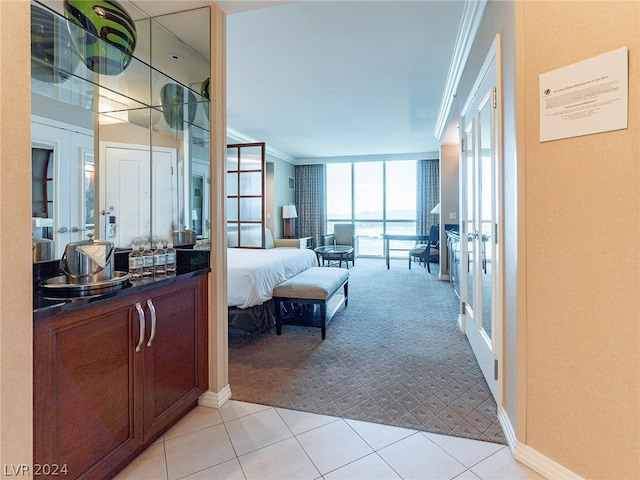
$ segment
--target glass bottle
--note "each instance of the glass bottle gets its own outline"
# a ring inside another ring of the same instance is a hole
[[[142,275],[144,262],[140,248],[137,244],[134,244],[131,251],[129,255],[129,272],[132,280],[138,280]]]
[[[143,261],[143,268],[142,277],[145,279],[149,279],[153,278],[154,272],[154,257],[150,242],[146,242],[143,247],[142,253]]]
[[[166,254],[164,246],[163,241],[157,240],[155,244],[155,248],[153,252],[154,256],[154,277],[159,278],[163,278],[166,274]]]
[[[177,253],[173,246],[173,242],[169,242],[165,252],[166,254],[166,263],[165,267],[167,276],[175,276],[177,269]]]

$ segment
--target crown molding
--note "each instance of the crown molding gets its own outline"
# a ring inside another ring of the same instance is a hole
[[[324,164],[331,163],[372,162],[381,161],[412,160],[435,159],[439,159],[440,157],[439,152],[413,152],[409,153],[383,154],[346,156],[326,157],[296,158],[293,164],[297,165]]]
[[[227,143],[256,143],[262,141],[253,138],[245,134],[230,127],[227,127]],[[292,156],[278,149],[265,145],[265,151],[267,155],[292,164],[295,164],[295,158]]]
[[[451,111],[452,106],[459,83],[461,77],[469,54],[483,15],[488,0],[468,0],[465,5],[461,22],[452,58],[438,115],[434,132],[435,137],[440,141],[446,130],[446,123]]]

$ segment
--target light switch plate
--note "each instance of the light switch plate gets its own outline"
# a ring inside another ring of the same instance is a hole
[[[449,219],[451,220],[455,220],[457,219],[457,215],[456,212],[449,212]]]

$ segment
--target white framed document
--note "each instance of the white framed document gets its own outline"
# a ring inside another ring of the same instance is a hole
[[[623,129],[627,128],[628,114],[628,51],[626,46],[618,49],[539,75],[540,101],[540,141],[542,142]]]

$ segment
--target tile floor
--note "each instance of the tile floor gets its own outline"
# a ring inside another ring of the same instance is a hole
[[[115,480],[205,479],[256,480],[279,479],[285,480],[322,479],[326,480],[427,479],[485,479],[542,479],[540,475],[514,460],[508,448],[503,445],[434,434],[408,429],[302,412],[230,400],[220,410],[198,406],[186,416],[117,476]]]

